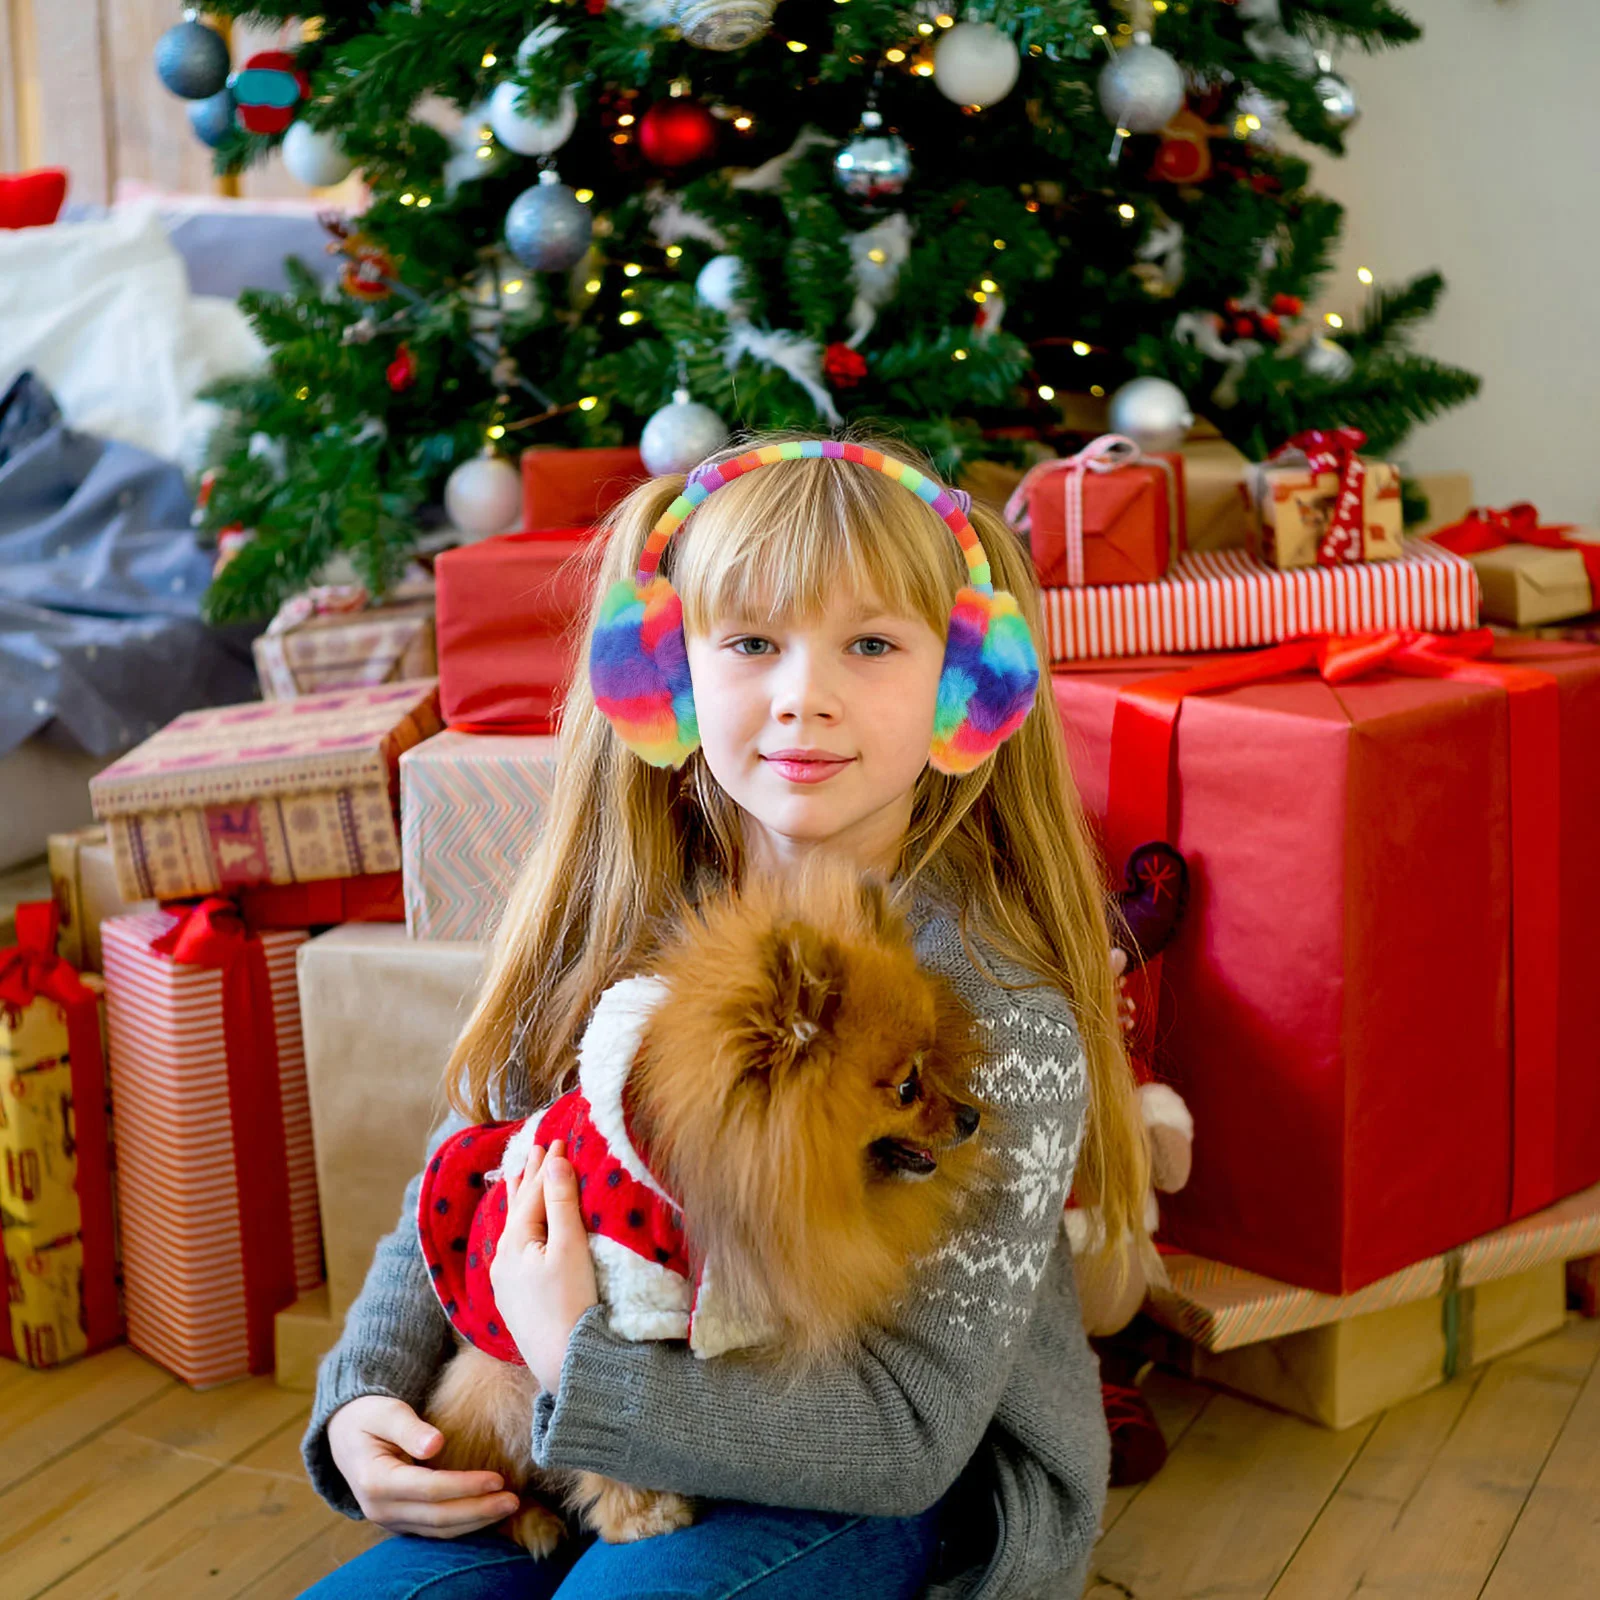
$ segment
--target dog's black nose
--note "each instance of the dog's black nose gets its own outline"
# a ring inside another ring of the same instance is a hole
[[[955,1103],[954,1113],[956,1125],[960,1139],[964,1141],[974,1134],[980,1122],[980,1113],[977,1107],[963,1103]]]

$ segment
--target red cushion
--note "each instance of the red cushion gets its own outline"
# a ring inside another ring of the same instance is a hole
[[[0,176],[0,228],[16,229],[53,224],[59,214],[67,192],[67,173],[61,169],[41,169],[13,176]]]

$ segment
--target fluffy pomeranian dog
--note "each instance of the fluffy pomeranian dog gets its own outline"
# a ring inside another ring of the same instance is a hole
[[[460,1340],[424,1411],[447,1441],[437,1466],[498,1471],[525,1502],[507,1530],[534,1555],[548,1554],[567,1530],[556,1501],[607,1542],[623,1542],[670,1531],[693,1521],[692,1505],[677,1494],[631,1488],[588,1472],[544,1472],[531,1463],[529,1444],[537,1384],[496,1319],[486,1268],[506,1212],[504,1170],[522,1170],[532,1144],[564,1138],[576,1170],[601,1300],[615,1332],[632,1339],[681,1338],[705,1358],[732,1350],[797,1378],[890,1317],[919,1258],[935,1246],[981,1175],[980,1111],[969,1086],[982,1052],[968,1011],[946,982],[919,967],[908,928],[879,881],[821,863],[785,880],[761,879],[700,904],[688,924],[656,945],[649,976],[624,980],[604,993],[579,1045],[578,1088],[527,1122],[467,1129],[442,1145],[425,1174],[419,1218],[424,1258]]]

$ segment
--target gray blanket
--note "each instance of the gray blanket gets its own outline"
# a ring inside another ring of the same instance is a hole
[[[0,400],[0,758],[41,729],[94,755],[110,755],[140,741],[184,709],[257,698],[248,642],[258,627],[212,628],[200,620],[200,600],[209,580],[212,554],[199,546],[190,525],[192,502],[179,467],[132,446],[75,432],[66,425],[50,392],[31,373],[23,373]]]

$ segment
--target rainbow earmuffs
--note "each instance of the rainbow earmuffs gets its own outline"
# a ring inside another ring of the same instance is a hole
[[[657,573],[664,546],[708,495],[747,472],[781,460],[829,458],[856,462],[894,479],[929,504],[954,533],[965,555],[970,583],[955,596],[939,687],[930,762],[938,771],[958,775],[975,769],[1022,723],[1035,698],[1040,670],[1033,641],[1013,595],[993,588],[989,561],[956,495],[910,465],[863,446],[829,440],[810,440],[765,447],[696,471],[653,528],[643,550],[636,579],[616,582],[604,597],[590,648],[590,677],[596,703],[626,746],[651,765],[678,768],[700,744],[683,630],[681,601],[669,581]]]

